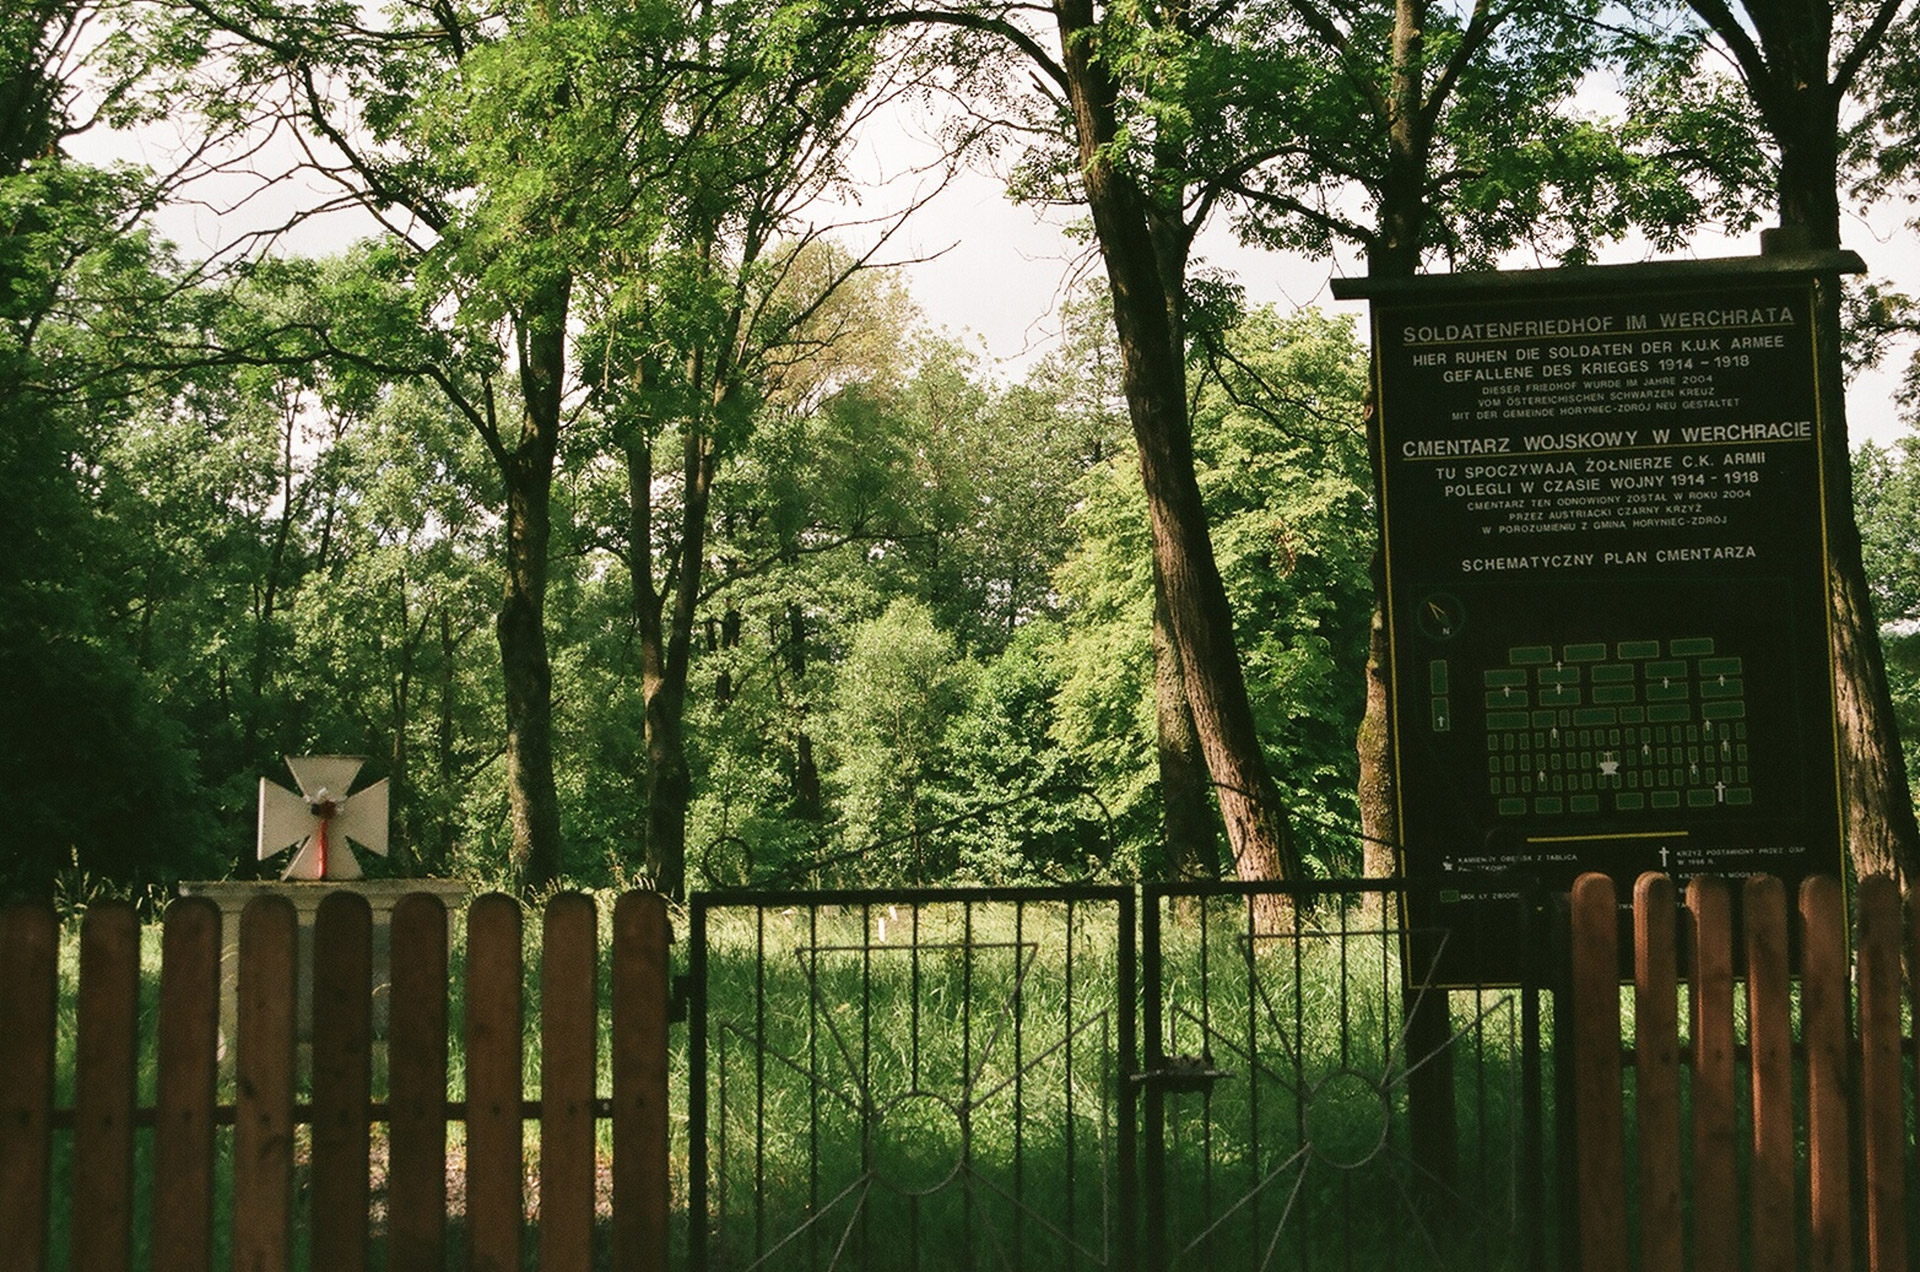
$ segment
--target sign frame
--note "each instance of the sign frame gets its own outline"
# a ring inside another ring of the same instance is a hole
[[[1824,396],[1834,341],[1821,339],[1819,288],[1865,267],[1851,252],[1641,265],[1335,281],[1336,297],[1371,301],[1375,420],[1370,430],[1384,566],[1391,742],[1409,929],[1430,934],[1412,954],[1439,984],[1515,983],[1538,952],[1524,949],[1517,897],[1565,890],[1588,869],[1612,874],[1623,898],[1643,870],[1731,877],[1770,872],[1792,886],[1809,873],[1839,871],[1844,845],[1828,584]]]

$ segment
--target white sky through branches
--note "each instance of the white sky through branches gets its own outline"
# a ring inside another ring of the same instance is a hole
[[[983,355],[1004,379],[1014,379],[1057,341],[1059,309],[1076,281],[1102,274],[1083,236],[1072,233],[1073,211],[1016,205],[993,174],[966,170],[935,194],[883,250],[879,260],[897,263],[930,326],[946,330]],[[188,259],[236,249],[249,235],[285,223],[294,214],[338,199],[342,191],[314,173],[298,171],[298,154],[288,140],[274,137],[219,175],[196,183],[160,216],[159,229]],[[1332,301],[1329,279],[1364,272],[1356,254],[1315,260],[1240,246],[1223,228],[1201,237],[1195,263],[1230,273],[1252,302],[1283,309],[1316,304],[1365,326],[1365,305]],[[856,248],[883,216],[931,189],[924,127],[898,123],[863,141],[852,166],[863,189],[858,210],[823,205],[821,224],[850,223],[844,235]],[[1843,220],[1844,244],[1865,258],[1870,274],[1911,295],[1920,294],[1920,254],[1907,207],[1882,206]],[[1848,388],[1850,442],[1890,445],[1907,431],[1894,400],[1912,345],[1894,346],[1881,367],[1860,375]],[[77,158],[90,162],[129,161],[165,172],[189,149],[189,140],[156,126],[136,135],[89,131],[72,146]],[[281,238],[276,251],[317,255],[334,253],[379,228],[364,211],[336,211],[304,221]],[[1758,230],[1734,240],[1706,231],[1694,237],[1694,257],[1749,255],[1758,250]],[[1644,247],[1630,243],[1609,248],[1600,259],[1609,263],[1654,259]]]

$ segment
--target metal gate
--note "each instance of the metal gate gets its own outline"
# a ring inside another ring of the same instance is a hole
[[[1426,988],[1419,966],[1436,947],[1401,931],[1390,885],[1335,885],[1286,891],[1219,884],[1128,888],[965,889],[696,895],[690,932],[689,1261],[695,1272],[1013,1269],[1501,1268],[1537,1266],[1541,1167],[1536,995]]]
[[[1445,989],[1432,982],[1450,934],[1404,931],[1395,884],[1336,883],[1287,889],[1228,885],[1147,887],[1142,914],[1143,1266],[1153,1269],[1461,1268],[1478,1270],[1538,1266],[1543,1250],[1538,996],[1515,988]]]

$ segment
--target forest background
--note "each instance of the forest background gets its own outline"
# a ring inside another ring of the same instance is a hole
[[[0,16],[0,657],[0,788],[8,891],[164,896],[179,879],[250,875],[255,783],[291,753],[358,753],[395,786],[392,856],[367,868],[529,887],[1129,879],[1245,870],[1243,812],[1221,809],[1207,675],[1236,680],[1286,821],[1286,868],[1332,876],[1377,867],[1384,830],[1363,816],[1374,514],[1365,432],[1366,351],[1350,316],[1259,302],[1197,243],[1244,270],[1343,259],[1382,273],[1696,253],[1798,215],[1784,195],[1801,147],[1782,126],[1820,109],[1759,110],[1776,10],[1553,2],[1415,3],[818,4],[808,0],[275,3],[270,0],[30,0]],[[1905,363],[1919,316],[1894,282],[1849,286],[1848,366],[1898,387],[1856,415],[1901,421],[1852,455],[1862,558],[1909,773],[1920,753],[1920,377]],[[1085,245],[1033,350],[1000,364],[908,292],[939,191],[986,175]],[[1912,6],[1840,4],[1817,60],[1832,71],[1835,205],[1899,224],[1920,185]],[[1234,639],[1223,657],[1181,627],[1159,441],[1194,487]],[[164,162],[111,161],[165,127]],[[877,151],[875,138],[906,119],[917,145]]]

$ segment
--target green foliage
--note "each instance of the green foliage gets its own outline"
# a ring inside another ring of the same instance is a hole
[[[9,668],[0,719],[0,795],[10,812],[0,889],[46,892],[61,872],[103,877],[134,887],[207,862],[209,822],[201,805],[192,740],[154,694],[122,587],[123,560],[140,544],[140,529],[101,515],[99,446],[129,414],[114,357],[127,332],[156,315],[142,300],[158,291],[155,275],[167,266],[144,237],[120,234],[121,219],[145,192],[130,178],[78,168],[53,160],[0,179],[0,536],[0,659]]]
[[[1358,428],[1366,362],[1348,323],[1308,314],[1285,318],[1260,310],[1204,357],[1195,420],[1196,456],[1222,574],[1226,579],[1263,743],[1314,861],[1324,873],[1356,865],[1353,737],[1359,721],[1371,588],[1367,571],[1373,531],[1365,446]],[[1117,459],[1089,474],[1075,518],[1078,542],[1057,579],[1068,602],[1056,736],[1084,759],[1136,862],[1147,861],[1159,832],[1151,632],[1152,596],[1144,498],[1127,461]]]
[[[1120,139],[1111,157],[1170,217],[1176,208],[1192,229],[1218,208],[1245,242],[1322,255],[1341,243],[1394,252],[1396,228],[1379,220],[1417,202],[1427,220],[1411,261],[1441,256],[1454,268],[1482,267],[1517,249],[1583,262],[1650,208],[1640,185],[1660,178],[1637,161],[1621,128],[1572,104],[1608,53],[1597,5],[1538,1],[1495,7],[1269,0],[1197,10],[1142,1],[1103,6],[1097,36],[1100,57],[1120,86]],[[1030,150],[1014,188],[1029,197],[1069,198],[1077,182],[1078,160],[1069,147],[1054,141]],[[1396,42],[1395,21],[1405,11],[1412,42]],[[1035,133],[1060,120],[1037,112],[1028,122]]]
[[[931,610],[916,601],[896,599],[880,616],[855,628],[839,672],[828,716],[832,760],[829,771],[843,810],[845,840],[861,854],[861,872],[868,880],[926,883],[949,876],[957,864],[935,835],[937,815],[931,787],[949,763],[949,732],[952,720],[968,696],[970,669],[958,654],[951,636],[936,627]]]
[[[1716,223],[1728,235],[1751,230],[1771,201],[1777,182],[1778,154],[1758,126],[1746,89],[1706,30],[1689,13],[1655,8],[1643,16],[1644,28],[1625,48],[1623,85],[1628,102],[1627,140],[1634,156],[1646,209],[1640,220],[1664,251],[1681,247],[1693,226]]]
[[[1855,514],[1861,531],[1866,576],[1873,591],[1876,617],[1882,627],[1910,625],[1920,620],[1920,435],[1910,434],[1891,450],[1868,442],[1853,457]]]
[[[1052,735],[1058,686],[1056,663],[1065,635],[1058,622],[1042,621],[1021,626],[1010,643],[974,676],[966,705],[951,723],[946,740],[950,765],[935,802],[950,815],[944,839],[952,845],[957,880],[994,884],[1068,881],[1106,876],[1115,865],[1116,830],[1092,787],[1083,758],[1059,746]]]
[[[1920,436],[1909,433],[1892,450],[1867,443],[1853,457],[1855,511],[1861,533],[1863,559],[1878,624],[1889,684],[1910,778],[1920,790]]]
[[[1365,653],[1372,603],[1369,563],[1374,544],[1371,475],[1360,423],[1366,361],[1350,323],[1307,310],[1284,319],[1261,310],[1233,334],[1203,383],[1195,430],[1217,554],[1233,603],[1247,677],[1271,762],[1311,856],[1325,873],[1358,872],[1355,736],[1363,707]]]

